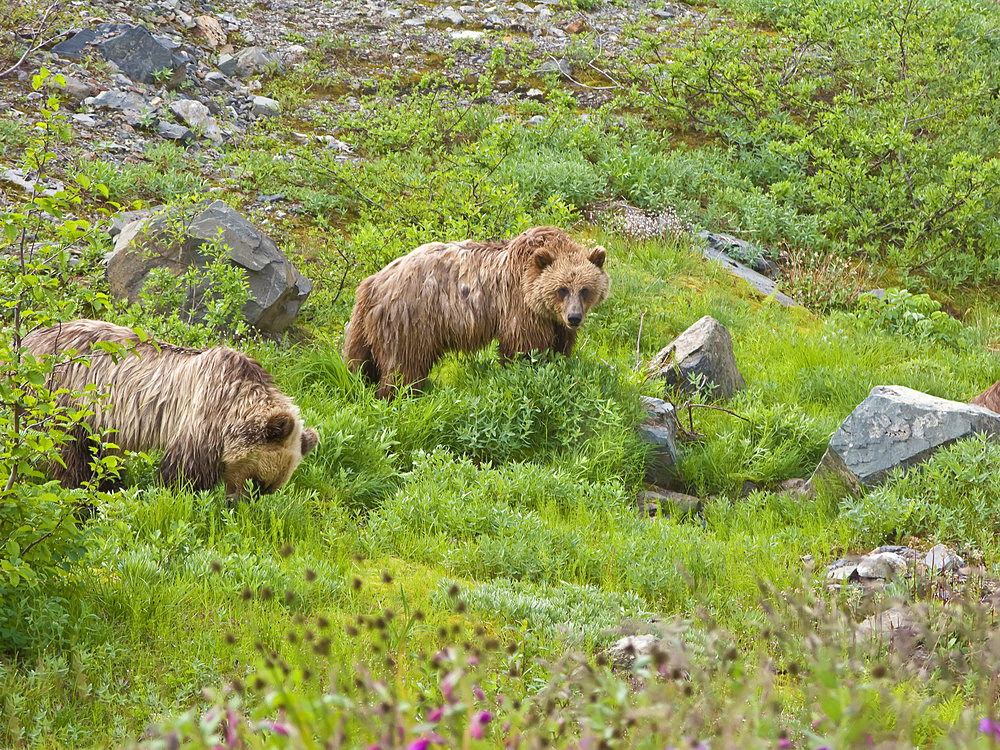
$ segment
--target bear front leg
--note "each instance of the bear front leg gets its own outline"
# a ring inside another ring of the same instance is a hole
[[[49,473],[53,478],[57,479],[64,488],[71,489],[77,488],[92,478],[93,474],[94,447],[90,439],[90,431],[83,425],[78,425],[71,430],[69,441],[63,445],[60,454],[63,464],[53,461]]]
[[[183,484],[189,485],[192,492],[212,489],[222,478],[222,445],[220,441],[211,439],[207,431],[197,434],[192,431],[178,436],[165,451],[159,469],[159,474],[163,483],[168,486]]]

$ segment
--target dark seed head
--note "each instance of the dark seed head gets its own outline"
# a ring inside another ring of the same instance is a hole
[[[876,679],[880,679],[885,677],[888,671],[885,665],[878,664],[871,668],[871,673],[872,677]]]
[[[315,653],[321,655],[328,655],[330,651],[331,642],[329,638],[325,637],[316,642],[313,648]]]
[[[224,638],[226,644],[231,645],[235,644],[237,642],[237,638],[234,633],[228,632]]]
[[[381,576],[381,580],[386,584],[391,584],[393,581],[393,577],[389,571],[383,571]]]
[[[295,600],[296,596],[295,592],[291,590],[286,590],[284,593],[284,600],[286,604],[291,604]]]
[[[298,635],[293,631],[289,631],[286,635],[287,642],[294,644],[298,642]]]
[[[253,595],[252,590],[248,587],[244,587],[241,593],[241,599],[245,601],[252,599]]]
[[[317,626],[322,629],[329,627],[329,622],[327,618],[321,616],[317,618]]]
[[[263,586],[260,591],[260,598],[265,601],[269,600],[273,598],[273,590],[268,586]]]
[[[466,610],[466,603],[463,601],[458,601],[455,608],[457,613],[464,613]]]
[[[222,566],[220,562],[213,560],[210,564],[210,569],[212,573],[217,573],[221,572]]]
[[[418,622],[423,621],[425,617],[424,613],[420,610],[416,610],[413,615],[413,619]]]
[[[363,583],[360,577],[354,576],[351,582],[351,586],[353,590],[357,591],[361,589]]]
[[[508,644],[507,649],[507,653],[512,655],[516,653],[518,649],[518,644],[512,641]]]
[[[294,548],[290,543],[284,544],[279,551],[279,553],[281,556],[286,558],[292,555]]]
[[[347,625],[345,628],[345,632],[348,636],[352,637],[356,637],[359,633],[358,629],[351,625]]]
[[[304,577],[307,582],[312,582],[318,577],[315,571],[311,569],[306,569],[304,572]]]

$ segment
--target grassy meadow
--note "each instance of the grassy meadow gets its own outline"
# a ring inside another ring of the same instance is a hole
[[[835,429],[876,384],[897,384],[964,402],[1000,378],[995,195],[998,23],[995,3],[912,4],[895,28],[879,2],[805,2],[798,18],[756,2],[708,9],[718,23],[685,31],[669,64],[645,46],[620,63],[623,87],[615,100],[582,118],[564,83],[546,77],[547,101],[493,105],[484,99],[514,64],[498,52],[473,89],[430,71],[416,84],[367,80],[360,107],[350,109],[308,93],[318,78],[329,91],[347,75],[329,49],[317,48],[301,69],[263,79],[263,92],[283,102],[287,112],[221,149],[221,159],[166,143],[150,147],[143,162],[117,166],[86,156],[58,112],[46,131],[11,120],[0,122],[0,145],[30,162],[50,149],[49,172],[78,179],[69,208],[20,198],[5,220],[7,250],[29,234],[57,251],[29,280],[1,247],[7,306],[58,319],[93,316],[143,328],[161,339],[201,346],[227,342],[259,358],[320,434],[320,444],[278,493],[232,507],[218,490],[196,495],[154,485],[155,456],[126,461],[124,491],[87,496],[97,512],[77,527],[79,548],[52,574],[0,583],[0,747],[746,747],[995,747],[1000,651],[993,615],[974,586],[965,598],[898,582],[875,594],[824,589],[827,562],[884,544],[951,545],[992,579],[1000,578],[1000,444],[975,439],[945,449],[918,472],[854,498],[823,487],[813,498],[776,492],[781,481],[810,476]],[[612,295],[587,318],[574,355],[500,364],[495,349],[441,360],[424,394],[383,402],[346,371],[339,353],[357,282],[425,240],[506,237],[548,222],[606,246]],[[220,197],[245,212],[317,284],[294,329],[276,341],[227,324],[227,285],[216,325],[196,324],[150,298],[131,306],[108,299],[100,259],[110,246],[98,221],[124,205]],[[728,327],[746,387],[730,399],[681,417],[701,438],[682,444],[677,484],[705,501],[700,513],[644,517],[636,508],[647,452],[634,434],[643,395],[689,400],[645,378],[644,363],[704,314]],[[783,289],[810,305],[782,308],[706,260],[688,231],[635,239],[587,208],[618,198],[652,212],[671,209],[692,225],[740,233],[793,260]],[[919,655],[853,639],[853,626],[881,605],[922,601]],[[611,670],[605,651],[621,634],[661,633],[665,649],[628,671]],[[906,100],[894,61],[893,27],[909,45],[926,32],[935,42],[912,51],[909,70],[925,93]],[[291,139],[305,107],[311,128],[351,143],[352,159]],[[674,74],[686,60],[685,96],[668,103],[643,88],[643,76]],[[856,292],[881,285],[915,293],[880,307],[861,300]],[[735,36],[743,42],[717,80],[712,61]],[[26,476],[4,499],[35,498],[42,479]],[[731,83],[753,102],[707,93],[711,81]],[[940,104],[949,115],[898,128],[900,111],[918,119]],[[18,433],[6,399],[2,430],[9,447]],[[259,193],[284,195],[280,213],[256,200]],[[808,61],[779,80],[786,53]],[[4,314],[5,334],[23,324]],[[3,558],[21,563],[23,544]],[[94,225],[66,227],[82,215]]]

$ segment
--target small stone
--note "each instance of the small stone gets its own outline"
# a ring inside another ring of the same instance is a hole
[[[244,78],[275,68],[280,68],[280,62],[276,56],[257,46],[251,46],[243,49],[231,55],[220,55],[218,65],[219,70],[229,76],[236,76]]]
[[[481,39],[486,32],[474,30],[461,30],[457,31],[452,31],[449,36],[454,40],[460,40],[464,39],[475,40]]]
[[[949,548],[942,544],[938,544],[926,553],[924,560],[925,564],[930,571],[935,572],[944,573],[957,571],[965,565],[964,560]]]
[[[465,17],[459,12],[449,7],[440,14],[440,18],[445,22],[455,26],[460,26],[466,23]]]
[[[568,34],[578,34],[587,29],[588,27],[586,22],[581,19],[576,19],[568,24],[564,29]]]
[[[95,97],[89,97],[82,102],[88,106],[97,109],[110,109],[123,112],[131,112],[138,113],[145,107],[146,103],[143,97],[135,93],[118,89],[111,89],[102,92]]]
[[[99,123],[92,115],[80,113],[81,114],[75,114],[70,117],[72,121],[77,124],[88,129],[97,127]]]
[[[857,564],[857,573],[861,578],[878,579],[892,579],[905,572],[907,568],[906,560],[900,555],[887,552],[867,555]]]
[[[645,510],[647,515],[687,515],[696,513],[701,509],[703,502],[701,498],[683,493],[659,489],[661,490],[646,490],[641,493],[639,503]]]
[[[913,614],[909,609],[902,607],[894,607],[870,616],[857,626],[856,633],[859,638],[866,639],[875,639],[888,636],[892,645],[897,645],[898,639],[908,640],[918,637]]]
[[[609,649],[613,666],[622,669],[630,669],[638,658],[650,656],[662,639],[650,634],[642,634],[623,637],[614,643]]]
[[[213,142],[222,143],[222,132],[215,118],[211,116],[209,108],[200,102],[190,99],[179,99],[170,104],[170,110],[173,114],[181,119],[196,133]]]
[[[220,21],[214,17],[209,15],[201,15],[194,18],[195,30],[195,35],[205,40],[212,49],[218,49],[226,46],[228,42],[228,36]]]
[[[418,27],[425,26],[427,22],[427,19],[420,17],[410,18],[403,21],[402,25],[409,27]]]
[[[827,579],[834,582],[846,581],[856,574],[857,570],[857,560],[846,560],[842,559],[835,562],[828,566],[827,571]]]
[[[52,87],[56,89],[68,101],[75,104],[80,102],[94,95],[96,90],[94,86],[76,77],[64,75],[64,84],[60,86],[52,79],[50,79]]]
[[[159,121],[157,128],[158,133],[165,138],[185,142],[191,141],[195,138],[194,134],[189,128],[166,121]]]
[[[542,115],[536,115],[529,118],[526,122],[526,124],[533,127],[538,126],[545,122],[546,118]]]
[[[525,96],[530,99],[540,99],[544,98],[544,92],[536,88],[531,88],[526,92]]]
[[[255,96],[252,101],[252,110],[253,114],[259,117],[274,117],[279,115],[281,110],[280,104],[274,99],[262,96]]]
[[[292,66],[301,63],[305,60],[309,50],[304,46],[299,44],[295,44],[281,50],[280,54],[282,62],[287,65]]]

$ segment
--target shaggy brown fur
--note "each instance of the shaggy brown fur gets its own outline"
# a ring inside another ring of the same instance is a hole
[[[91,466],[95,444],[87,435],[115,431],[106,438],[121,449],[134,451],[165,450],[159,470],[164,483],[188,482],[193,490],[206,490],[224,480],[227,496],[240,497],[248,480],[260,493],[274,492],[287,481],[303,457],[319,443],[315,429],[304,429],[296,405],[273,384],[272,377],[254,360],[226,346],[200,350],[147,341],[141,344],[133,330],[101,321],[78,320],[31,332],[24,340],[24,346],[36,357],[73,350],[90,359],[88,363],[75,359],[55,366],[47,387],[81,392],[91,383],[104,398],[88,408],[94,412],[62,449],[63,466],[54,461],[50,473],[66,487],[77,487],[94,475]],[[116,359],[94,345],[100,341],[127,345],[129,354]]]
[[[345,358],[350,369],[379,384],[378,394],[385,398],[404,385],[419,390],[436,360],[447,350],[474,351],[497,339],[502,358],[535,351],[555,350],[569,356],[586,313],[606,298],[611,281],[603,268],[606,254],[602,247],[585,248],[560,229],[542,226],[533,228],[508,241],[482,243],[470,241],[424,244],[360,283],[345,342]]]
[[[971,401],[972,404],[982,406],[1000,414],[1000,380],[999,380]]]

